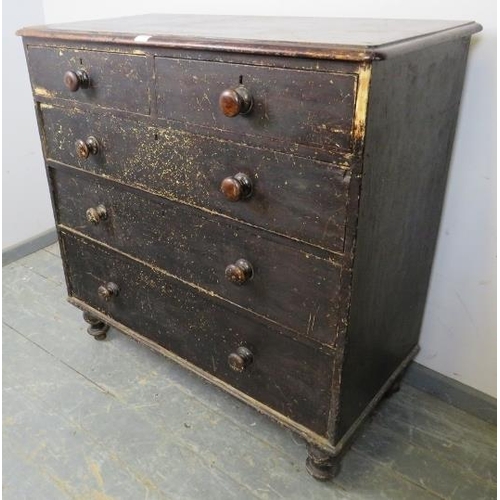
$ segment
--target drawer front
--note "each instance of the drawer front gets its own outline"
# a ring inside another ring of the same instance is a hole
[[[165,119],[180,121],[216,129],[220,129],[249,137],[254,136],[264,137],[289,143],[335,150],[349,150],[351,146],[351,136],[357,79],[356,75],[263,67],[239,64],[234,64],[156,57],[155,61],[158,116]],[[225,116],[219,106],[220,95],[225,90],[238,88],[240,83],[250,92],[253,102],[250,112],[232,117]]]
[[[343,252],[350,175],[348,171],[322,163],[200,136],[169,128],[160,128],[125,119],[120,119],[104,113],[91,114],[75,109],[70,110],[43,104],[41,108],[47,158],[85,169],[85,170],[177,200],[223,214],[235,219],[330,250]],[[244,172],[251,180],[254,190],[249,198],[238,201],[230,201],[219,191],[222,180]],[[83,160],[78,157],[75,148],[75,140],[85,140],[90,136],[95,136],[101,145],[98,153]]]
[[[79,299],[204,370],[284,415],[322,435],[326,430],[333,361],[330,356],[302,344],[248,319],[235,314],[185,286],[178,284],[163,274],[104,248],[63,233],[62,239],[71,296]],[[252,363],[241,373],[230,370],[227,357],[239,347],[247,347],[253,355]],[[118,294],[106,301],[99,296],[97,289],[109,281],[119,286]]]
[[[150,111],[149,73],[145,56],[63,48],[28,46],[27,54],[33,90],[35,97],[57,98],[97,105],[102,107],[123,110],[148,115]],[[88,88],[81,87],[75,91],[68,90],[64,82],[64,74],[69,71],[84,71],[88,76]]]
[[[125,188],[105,180],[98,181],[86,175],[76,176],[66,170],[56,169],[50,172],[56,195],[56,209],[59,223],[165,270],[172,274],[205,290],[307,337],[332,346],[337,328],[337,303],[340,279],[340,266],[318,258],[276,241],[277,237],[166,200]],[[244,270],[239,258],[251,264],[251,275],[240,275]],[[225,275],[231,271],[231,277],[241,277],[243,284],[232,283]],[[87,221],[87,211],[90,207],[89,216],[92,222]]]

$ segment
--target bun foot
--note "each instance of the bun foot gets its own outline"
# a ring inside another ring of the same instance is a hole
[[[102,340],[106,339],[107,333],[109,329],[109,325],[108,325],[99,319],[87,312],[83,312],[83,320],[89,324],[89,326],[87,329],[87,333],[97,340]]]
[[[312,445],[308,444],[307,446],[308,452],[308,456],[306,462],[306,469],[311,476],[318,480],[325,481],[330,480],[338,474],[340,470],[340,457],[332,455]]]
[[[395,380],[391,386],[387,391],[385,394],[385,397],[389,397],[395,394],[400,390],[403,377],[403,374],[400,374]]]

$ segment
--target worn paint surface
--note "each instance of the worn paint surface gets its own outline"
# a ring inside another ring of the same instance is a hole
[[[417,336],[414,326],[420,321],[421,310],[401,301],[417,290],[422,304],[435,238],[412,217],[424,206],[415,194],[424,193],[431,209],[426,217],[436,226],[443,185],[421,186],[426,179],[413,161],[434,154],[440,144],[426,148],[437,136],[450,150],[453,127],[448,122],[435,133],[434,124],[457,109],[452,106],[439,117],[417,121],[411,108],[416,75],[441,74],[421,69],[434,62],[432,40],[441,47],[443,34],[404,43],[420,54],[408,59],[413,78],[402,80],[397,72],[388,75],[396,96],[405,96],[395,104],[385,88],[373,90],[373,69],[382,64],[373,53],[337,48],[327,55],[322,47],[284,53],[280,45],[238,51],[238,46],[204,46],[206,50],[197,51],[187,42],[164,46],[118,48],[109,38],[73,44],[69,35],[64,42],[26,39],[28,60],[55,211],[58,218],[70,301],[178,360],[273,417],[310,441],[309,471],[328,474],[358,428],[416,351]],[[243,83],[254,96],[254,108],[250,114],[227,119],[217,110],[217,99],[222,90]],[[237,290],[220,278],[219,267],[250,255],[256,264],[255,278]],[[221,179],[242,172],[254,182],[254,197],[231,205],[219,192]],[[89,91],[69,95],[60,78],[67,69],[87,69],[92,83]],[[241,375],[228,371],[226,356],[242,345],[254,351],[256,361]],[[111,217],[92,230],[79,220],[87,208],[104,202],[109,195]],[[74,155],[74,140],[87,141],[89,136],[99,137],[99,153],[83,161]],[[408,124],[416,123],[435,135],[417,143],[397,134]],[[425,109],[431,95],[441,104],[443,87],[430,80],[417,102],[417,110]],[[119,292],[108,301],[100,300],[97,289],[120,281]],[[377,258],[361,240],[379,230],[372,243],[386,249]],[[425,167],[443,172],[449,158],[438,156],[428,160]],[[465,64],[450,52],[447,64],[461,71]],[[377,143],[365,152],[365,139],[382,133]],[[478,28],[471,23],[453,33],[470,33]],[[356,320],[373,317],[361,330],[356,330]],[[390,122],[392,109],[408,114]],[[408,320],[400,326],[390,320],[395,314]],[[455,87],[449,92],[455,104],[461,88]],[[423,242],[424,247],[414,260],[410,254]],[[358,219],[359,210],[365,211],[364,230]],[[408,230],[407,246],[396,247]],[[394,145],[388,138],[395,131]]]
[[[134,330],[206,371],[227,382],[265,404],[320,434],[326,432],[326,416],[328,412],[328,398],[331,357],[293,340],[232,311],[228,307],[206,298],[187,286],[177,282],[159,271],[149,268],[96,244],[65,233],[62,240],[67,262],[71,291],[71,295]],[[254,354],[254,361],[246,371],[240,374],[230,370],[226,357],[240,345],[247,345]],[[119,294],[108,301],[101,300],[96,292],[98,287],[105,282],[119,283]],[[279,358],[279,367],[275,362]]]
[[[50,48],[38,46],[29,46],[27,50],[27,56],[31,71],[31,77],[34,96],[41,97],[58,98],[74,102],[92,103],[107,108],[115,108],[135,113],[150,114],[151,100],[149,73],[146,56],[97,51],[88,51],[62,47],[56,48]],[[89,74],[90,82],[90,87],[72,92],[65,87],[63,80],[64,72],[68,71],[84,70]]]
[[[329,345],[334,345],[332,331],[336,330],[337,317],[331,313],[336,303],[339,285],[340,265],[281,243],[276,237],[251,228],[242,229],[239,225],[154,197],[147,197],[136,191],[127,190],[107,181],[96,181],[92,176],[76,175],[64,169],[52,169],[51,176],[56,193],[56,204],[59,224],[95,239],[161,268],[182,279],[298,333]],[[239,287],[225,278],[225,268],[241,258],[248,260],[254,269],[253,278]],[[107,218],[96,224],[87,221],[86,210],[101,204],[106,207]]]
[[[210,137],[192,134],[172,127],[153,126],[136,120],[116,118],[109,114],[93,113],[79,109],[66,109],[41,103],[40,108],[48,159],[75,166],[99,175],[204,209],[208,210],[331,250],[342,250],[350,174],[347,169],[269,150],[247,146]],[[251,198],[238,202],[229,202],[220,191],[220,184],[224,178],[240,172],[247,173],[255,186]],[[94,135],[101,144],[99,153],[84,160],[76,156],[74,140]]]
[[[349,150],[355,98],[356,76],[351,74],[319,73],[311,71],[285,70],[224,63],[164,58],[156,57],[155,62],[159,118],[197,124],[251,136],[263,136],[286,143],[301,144],[326,150]],[[253,97],[253,108],[249,114],[228,118],[218,110],[218,101],[220,93],[227,88],[236,87],[239,83],[243,84]]]

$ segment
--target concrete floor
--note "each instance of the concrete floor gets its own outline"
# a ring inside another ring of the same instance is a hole
[[[65,285],[57,246],[51,246],[3,268],[3,500],[88,499],[92,500],[187,499],[219,500],[232,499],[454,499],[475,500],[496,498],[496,428],[405,384],[400,392],[382,404],[345,457],[340,475],[331,483],[319,483],[307,475],[304,468],[305,446],[295,435],[168,360],[112,329],[103,343],[88,337],[80,312],[65,301]]]

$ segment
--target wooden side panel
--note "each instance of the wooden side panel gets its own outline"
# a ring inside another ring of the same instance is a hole
[[[239,315],[170,278],[160,271],[145,266],[105,248],[63,232],[62,241],[67,261],[68,275],[71,286],[71,296],[75,297],[199,367],[210,374],[228,383],[264,404],[321,435],[325,434],[328,411],[332,358],[328,355]],[[253,354],[253,361],[245,371],[238,373],[231,370],[228,364],[228,356],[241,346],[246,346]],[[108,282],[115,282],[119,288],[119,294],[107,302],[98,296],[97,288]]]
[[[212,62],[164,58],[155,58],[159,118],[181,121],[230,131],[236,134],[246,136],[246,141],[252,136],[262,136],[292,144],[302,144],[328,149],[350,150],[355,97],[356,74],[325,73]],[[225,89],[237,87],[241,83],[250,91],[254,102],[252,110],[247,114],[229,118],[219,110],[219,96]]]
[[[72,101],[92,104],[102,107],[122,110],[146,115],[150,113],[151,103],[149,73],[146,56],[119,53],[51,47],[42,47],[27,45],[27,55],[34,97],[66,99]],[[64,84],[63,80],[64,72],[82,70],[88,74],[90,84],[88,89],[81,88],[73,93]]]
[[[345,360],[341,375],[340,411],[334,440],[338,442],[397,367],[418,342],[439,225],[465,69],[469,39],[464,38],[412,53],[410,57],[396,57],[386,61],[374,62],[370,92],[357,239],[353,273],[351,309],[345,349]]]

